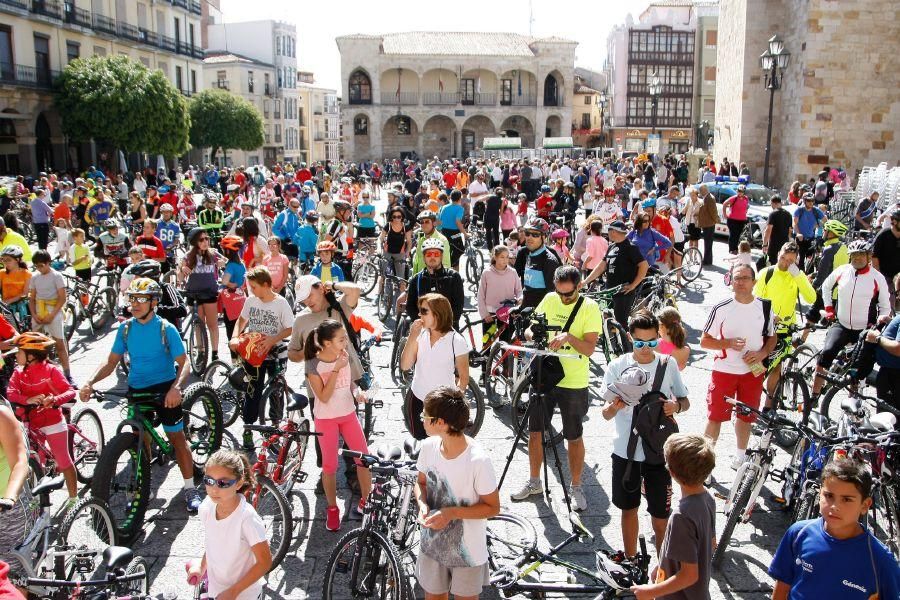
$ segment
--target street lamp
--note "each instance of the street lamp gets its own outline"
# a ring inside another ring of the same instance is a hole
[[[790,53],[785,50],[783,41],[776,34],[769,39],[767,50],[760,57],[760,64],[765,76],[765,87],[770,91],[767,134],[765,152],[764,175],[763,184],[768,188],[769,163],[770,157],[774,99],[775,91],[781,88],[784,72],[790,61]]]
[[[609,100],[605,92],[601,92],[597,99],[597,105],[599,109],[600,113],[600,118],[601,140],[605,142],[605,131],[603,127],[603,124],[605,109],[609,102]]]
[[[651,135],[655,135],[658,100],[662,92],[662,83],[656,73],[654,71],[651,75],[648,85],[649,94],[651,98],[651,107],[652,111],[651,116],[651,121],[652,131]]]

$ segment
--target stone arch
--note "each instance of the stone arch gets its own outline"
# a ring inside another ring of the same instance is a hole
[[[497,129],[495,124],[489,117],[482,115],[474,115],[466,119],[462,126],[462,151],[461,155],[465,157],[471,152],[478,148],[482,148],[485,138],[497,136]]]
[[[462,73],[462,81],[460,87],[460,100],[463,105],[493,106],[497,104],[499,81],[496,73],[490,70],[478,67],[480,68],[470,69]]]
[[[538,83],[535,73],[527,70],[517,69],[513,69],[501,73],[499,77],[498,88],[498,100],[501,105],[510,106],[535,106],[538,90]],[[504,89],[504,80],[509,80],[509,90]]]
[[[459,78],[456,72],[448,68],[440,67],[426,70],[421,77],[422,102],[426,105],[439,105],[450,106],[458,104]]]
[[[419,138],[421,129],[415,119],[408,115],[391,115],[385,122],[382,129],[382,147],[384,156],[393,157],[407,157],[414,152],[418,153]],[[407,120],[409,127],[408,132],[402,133],[402,120]]]
[[[0,172],[15,174],[20,173],[19,162],[18,132],[15,119],[5,118],[7,116],[11,116],[19,113],[12,109],[4,109],[0,114]]]
[[[443,158],[458,155],[455,148],[456,125],[451,118],[443,115],[434,115],[426,121],[423,128],[422,142],[423,156],[437,156]]]
[[[382,105],[416,105],[419,101],[420,78],[416,69],[399,65],[383,70],[379,76],[380,101]]]
[[[513,115],[506,118],[502,123],[500,127],[500,134],[509,137],[518,137],[522,139],[522,148],[533,148],[535,141],[535,133],[533,123],[527,118],[520,115]]]
[[[557,70],[553,70],[545,76],[543,83],[542,106],[564,106],[565,83],[561,73]]]
[[[547,117],[544,137],[558,137],[562,135],[562,118],[558,115],[554,114]]]
[[[36,165],[39,170],[46,171],[51,170],[53,161],[52,133],[50,123],[43,111],[37,115],[34,128]]]
[[[360,66],[353,70],[348,78],[348,103],[360,105],[372,104],[373,95],[372,80],[368,72]]]

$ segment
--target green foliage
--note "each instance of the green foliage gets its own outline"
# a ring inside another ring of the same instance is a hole
[[[230,149],[252,150],[262,146],[264,142],[263,118],[258,109],[251,103],[224,90],[210,89],[202,92],[193,98],[189,107],[191,117],[190,142],[194,148],[212,148],[212,157],[220,147],[223,151]]]
[[[104,140],[125,151],[174,156],[184,154],[189,148],[188,139],[190,119],[186,101],[161,71],[149,69],[125,56],[78,58],[67,65],[56,83],[55,103],[62,119],[62,126],[67,135],[75,141]]]

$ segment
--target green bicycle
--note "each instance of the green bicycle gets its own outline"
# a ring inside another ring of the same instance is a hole
[[[164,465],[175,458],[174,447],[158,428],[161,422],[156,410],[165,393],[151,392],[134,392],[129,395],[95,391],[93,395],[103,402],[108,395],[130,400],[116,434],[105,447],[98,460],[91,487],[92,496],[105,500],[111,509],[120,543],[131,544],[141,531],[150,498],[151,464]],[[216,391],[208,383],[198,382],[184,390],[182,402],[184,433],[194,461],[195,478],[202,475],[203,468],[210,455],[219,449],[223,434],[222,414]]]
[[[602,351],[607,365],[614,359],[631,349],[626,327],[615,319],[612,298],[622,290],[622,285],[611,288],[584,292],[584,296],[597,302],[600,308],[603,319],[602,334],[599,341],[601,351]]]

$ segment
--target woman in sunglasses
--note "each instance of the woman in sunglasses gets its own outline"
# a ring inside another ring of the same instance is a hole
[[[194,300],[198,306],[199,312],[208,329],[212,351],[212,360],[218,360],[219,335],[218,314],[218,296],[219,292],[218,271],[220,260],[224,263],[224,258],[212,247],[208,230],[198,227],[191,230],[188,239],[190,248],[177,273],[177,280],[180,286],[184,282],[185,295]]]
[[[199,507],[199,516],[204,529],[205,553],[199,563],[192,561],[187,568],[188,583],[197,581],[205,574],[208,579],[208,592],[211,597],[226,600],[257,600],[262,590],[263,577],[271,567],[272,559],[264,523],[251,504],[246,501],[243,492],[257,485],[246,455],[235,451],[222,449],[216,452],[208,459],[203,480],[208,495]]]
[[[383,253],[393,268],[393,274],[405,280],[408,276],[406,259],[412,246],[412,232],[406,227],[404,210],[398,206],[390,209],[386,223],[381,233],[381,244]],[[405,291],[406,285],[405,281],[399,284],[401,292]]]

